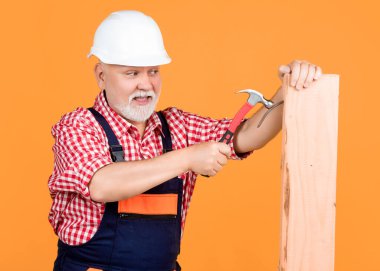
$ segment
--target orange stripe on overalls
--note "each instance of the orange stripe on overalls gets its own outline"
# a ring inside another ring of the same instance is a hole
[[[141,194],[136,196],[129,198],[125,200],[119,201],[118,208],[118,213],[129,213],[133,214],[154,215],[177,215],[178,194]]]

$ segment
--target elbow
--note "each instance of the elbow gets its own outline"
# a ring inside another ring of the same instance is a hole
[[[268,142],[264,141],[255,140],[248,142],[239,142],[235,141],[234,144],[234,146],[235,152],[240,153],[244,153],[252,151],[255,151],[264,147]]]
[[[259,142],[253,145],[253,150],[255,150],[255,151],[260,149],[264,147],[269,142],[266,142],[262,141],[264,142]]]
[[[91,192],[90,190],[90,196],[91,200],[95,201],[96,202],[104,203],[106,202],[105,198],[102,193],[100,193],[97,191],[92,190]]]
[[[93,201],[102,203],[113,202],[117,201],[131,197],[132,196],[126,193],[122,193],[123,189],[118,185],[114,185],[108,181],[106,181],[106,179],[101,177],[100,174],[98,177],[95,172],[95,174],[89,184],[89,189],[90,197]]]
[[[106,194],[104,190],[99,183],[101,181],[96,178],[95,174],[91,180],[89,184],[89,186],[90,198],[94,201],[103,203],[106,202]]]

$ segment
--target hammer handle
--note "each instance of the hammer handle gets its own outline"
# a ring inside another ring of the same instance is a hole
[[[229,144],[231,140],[234,133],[228,129],[224,134],[220,140],[218,141],[226,144]]]
[[[251,110],[253,106],[247,102],[246,102],[237,113],[233,119],[228,130],[233,134],[236,130],[239,125],[247,113]]]
[[[241,122],[245,116],[251,109],[253,106],[247,102],[241,107],[241,108],[235,116],[230,125],[228,130],[227,130],[223,136],[219,141],[224,143],[227,144],[231,141],[233,135],[236,130],[236,129]],[[204,175],[201,176],[208,177],[210,176]]]

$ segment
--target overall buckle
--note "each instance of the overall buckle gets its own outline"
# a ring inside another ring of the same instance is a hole
[[[111,145],[110,148],[111,157],[114,162],[125,161],[124,158],[124,153],[123,149],[121,145]]]

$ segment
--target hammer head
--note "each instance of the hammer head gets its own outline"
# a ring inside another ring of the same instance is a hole
[[[246,90],[241,90],[236,93],[248,93],[249,95],[247,102],[253,106],[257,104],[258,103],[262,103],[265,107],[269,109],[270,108],[273,106],[273,102],[269,100],[266,100],[261,93],[255,90],[249,89],[244,89]]]

